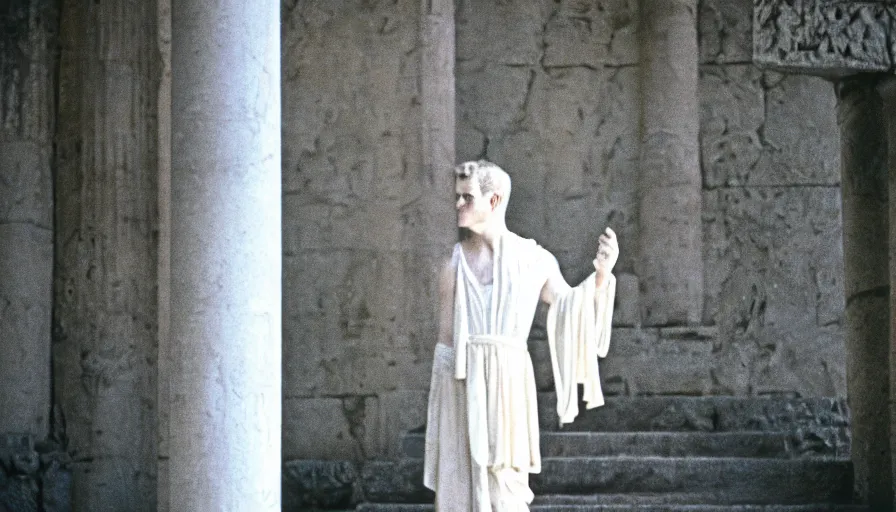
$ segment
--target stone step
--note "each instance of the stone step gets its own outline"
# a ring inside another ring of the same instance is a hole
[[[626,432],[673,431],[731,432],[738,431],[765,432],[836,427],[847,427],[850,422],[845,400],[830,397],[808,398],[770,398],[715,396],[690,397],[684,396],[655,396],[633,397],[616,396],[607,398],[604,406],[585,411],[584,404],[579,404],[580,413],[574,422],[563,426],[562,431]],[[555,394],[551,392],[538,393],[539,423],[542,431],[561,431],[558,425]]]
[[[584,512],[589,511],[612,512],[627,512],[631,511],[646,512],[869,512],[866,506],[854,505],[815,503],[800,505],[714,505],[660,504],[656,505],[642,504],[538,504],[537,500],[529,509],[533,512]],[[422,504],[391,504],[361,503],[356,510],[360,512],[434,512],[434,506]]]
[[[820,427],[790,432],[547,432],[541,435],[541,452],[543,457],[624,456],[688,457],[751,457],[774,458],[803,458],[808,457],[849,458],[849,445],[848,432],[845,428],[833,427]],[[403,454],[411,458],[422,458],[424,453],[425,433],[407,433],[402,440]]]
[[[589,457],[585,458],[550,458],[543,460],[542,473],[530,476],[530,484],[536,494],[594,495],[603,493],[622,494],[662,494],[673,503],[730,504],[787,504],[828,503],[847,504],[851,501],[853,474],[849,461],[808,459],[709,458],[693,457],[674,458],[652,457]],[[362,493],[366,501],[386,503],[431,503],[433,494],[422,486],[422,460],[407,459],[396,462],[378,461],[366,463],[362,468],[360,477]]]

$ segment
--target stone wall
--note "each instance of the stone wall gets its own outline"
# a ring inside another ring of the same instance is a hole
[[[57,11],[53,2],[38,0],[17,0],[3,3],[0,9],[0,355],[0,435],[11,432],[31,435],[41,439],[49,433],[51,407],[50,353],[53,245],[52,172],[54,116],[56,23]]]
[[[53,398],[64,414],[73,466],[73,506],[75,510],[156,510],[157,438],[157,373],[158,135],[156,122],[159,75],[156,4],[86,3],[65,1],[60,4],[60,52],[55,178],[55,242],[53,342]]]
[[[639,9],[637,0],[476,2],[456,1],[456,161],[485,157],[502,165],[515,179],[508,226],[554,251],[569,282],[578,282],[588,274],[600,231],[609,224],[619,235],[622,254],[616,271],[619,283],[613,347],[600,368],[609,394],[682,394],[844,396],[842,257],[840,226],[839,151],[834,88],[822,79],[763,72],[751,65],[751,0],[703,0],[698,8],[700,140],[704,211],[704,310],[700,326],[642,328],[635,268],[641,93],[639,81]],[[420,280],[431,268],[406,254],[418,243],[419,199],[416,182],[421,164],[419,79],[419,1],[345,2],[285,2],[283,14],[284,341],[284,458],[364,458],[395,455],[401,430],[423,425],[435,322],[420,315],[436,305]],[[541,390],[551,388],[543,331],[537,318],[531,345]]]
[[[415,244],[434,245],[422,236],[418,227],[431,203],[422,175],[423,157],[421,90],[421,14],[419,0],[345,2],[284,2],[282,10],[284,283],[283,459],[308,457],[365,458],[398,448],[397,432],[422,424],[435,330],[435,296],[431,280],[436,266],[415,252]],[[452,198],[448,189],[439,201],[450,205]],[[451,248],[445,239],[440,250]]]

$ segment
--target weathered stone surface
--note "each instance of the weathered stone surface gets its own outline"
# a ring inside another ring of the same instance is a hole
[[[705,505],[666,503],[657,504],[662,499],[652,496],[642,496],[622,498],[618,496],[596,495],[591,497],[550,496],[536,497],[530,508],[533,512],[590,512],[594,511],[607,512],[630,512],[634,505],[639,512],[814,512],[868,512],[868,507],[861,505],[815,503],[804,505],[717,505],[709,507]],[[423,504],[386,504],[364,503],[357,507],[357,512],[433,512],[433,505]]]
[[[55,125],[55,92],[57,85],[55,54],[57,39],[59,5],[43,0],[15,0],[4,2],[0,10],[0,354],[0,403],[5,408],[0,417],[0,432],[28,432],[41,438],[48,434],[51,390],[50,373],[50,349],[52,286],[53,188],[51,168]]]
[[[26,434],[5,434],[0,437],[0,510],[7,512],[67,512],[71,510],[71,473],[65,466],[71,461],[67,454],[61,451],[59,446],[54,442],[44,441],[35,446],[33,436]]]
[[[610,500],[619,500],[629,504],[640,502],[722,504],[752,503],[757,504],[794,504],[820,502],[835,503],[850,503],[852,469],[847,461],[713,458],[640,458],[588,457],[544,459],[542,473],[530,475],[530,485],[536,495],[555,494],[593,495],[609,494]],[[391,463],[366,464],[362,470],[363,494],[367,501],[399,503],[432,503],[431,493],[422,486],[422,462],[418,459]]]
[[[761,71],[750,65],[707,66],[700,68],[699,94],[701,105],[700,139],[704,187],[733,186],[751,184],[757,180],[761,182],[777,178],[774,174],[766,177],[757,166],[763,151],[762,131],[765,121],[765,89],[763,85]]]
[[[754,336],[721,337],[716,327],[649,329],[617,327],[613,329],[609,354],[598,362],[604,396],[623,395],[631,396],[650,395],[714,395],[787,394],[801,396],[825,396],[833,384],[846,385],[842,368],[821,374],[812,365],[836,369],[843,349],[841,328],[836,327],[817,327],[811,336],[788,335],[782,339],[771,339],[764,345],[759,344]],[[553,377],[547,342],[543,338],[533,337],[528,344],[533,363],[537,390],[553,391]]]
[[[836,95],[831,84],[820,78],[795,76],[783,77],[771,72],[763,73],[748,65],[702,66],[700,83],[701,105],[701,150],[705,188],[728,186],[804,185],[839,184],[838,145],[830,143],[839,136],[836,124]]]
[[[74,510],[155,510],[157,491],[155,477],[157,456],[156,379],[157,243],[156,239],[158,190],[156,105],[158,78],[156,35],[156,2],[142,2],[126,8],[113,3],[85,4],[63,2],[61,22],[55,187],[55,234],[53,370],[55,400],[65,414],[70,450],[80,462],[72,467]]]
[[[843,367],[842,316],[842,247],[840,242],[839,191],[832,187],[723,188],[705,193],[706,267],[706,309],[703,322],[718,327],[719,350],[725,350],[727,345],[736,343],[756,351],[749,387],[751,393],[798,393],[804,396],[845,396],[845,371]]]
[[[776,458],[826,457],[849,458],[849,437],[846,428],[817,427],[809,431],[798,430],[793,432],[714,432],[710,433],[678,432],[642,432],[620,433],[594,432],[551,432],[542,434],[540,445],[542,457],[593,457],[597,456],[634,457],[721,457]],[[421,459],[424,455],[425,433],[408,433],[403,440],[404,456]]]
[[[362,460],[379,452],[378,448],[379,401],[374,397],[359,397],[340,398],[285,398],[283,410],[283,441],[282,456],[285,460],[298,459],[333,459]]]
[[[884,108],[883,116],[886,121],[887,145],[889,231],[888,242],[889,278],[890,326],[889,331],[890,361],[896,361],[896,314],[893,310],[893,306],[896,302],[896,201],[892,198],[896,198],[896,120],[896,83],[891,77],[887,77],[878,87],[878,91],[883,101]],[[883,471],[892,481],[896,472],[896,437],[896,430],[892,427],[896,414],[896,366],[890,363],[889,372],[890,464],[890,472]],[[892,486],[884,487],[885,491],[880,495],[889,499],[889,503],[882,503],[882,506],[896,505],[896,500],[894,496],[896,489]],[[885,367],[878,366],[880,374],[885,374]]]
[[[301,460],[284,463],[283,468],[283,511],[296,512],[317,508],[347,508],[357,502],[359,490],[358,485],[359,473],[357,467],[350,461],[331,461]]]
[[[577,283],[589,273],[598,237],[604,226],[608,225],[618,232],[622,251],[617,271],[632,271],[635,219],[632,213],[635,200],[635,187],[631,177],[637,157],[637,118],[630,116],[637,108],[637,72],[631,68],[593,70],[577,67],[546,72],[538,68],[530,69],[529,99],[514,111],[510,128],[483,133],[487,144],[486,156],[505,168],[514,180],[508,215],[508,226],[524,235],[534,237],[556,255],[568,280]],[[459,131],[468,126],[487,126],[483,112],[502,112],[506,110],[497,102],[477,105],[477,110],[466,106],[463,95],[459,93]],[[491,89],[517,91],[521,84],[512,85],[509,77],[492,80]],[[464,148],[464,137],[458,135],[458,155],[460,159],[473,157],[478,148]],[[458,89],[463,91],[463,84],[477,78],[461,73],[458,77]]]
[[[794,399],[774,398],[742,398],[715,396],[699,397],[659,397],[608,397],[604,406],[586,411],[580,402],[580,413],[574,422],[563,427],[562,432],[639,432],[643,431],[702,432],[724,432],[744,430],[755,431],[795,431],[799,429],[810,431],[819,427],[844,427],[850,423],[844,401],[831,398]],[[545,432],[558,431],[555,411],[556,399],[552,392],[539,393],[539,427]]]
[[[418,430],[425,425],[427,412],[428,390],[399,390],[385,393],[380,396],[380,422],[381,447],[386,458],[398,458],[403,452],[403,435],[410,430]]]
[[[283,14],[283,73],[284,285],[284,393],[293,396],[368,394],[406,389],[424,389],[428,386],[432,348],[435,342],[435,304],[432,280],[436,274],[438,251],[450,249],[450,242],[440,239],[429,222],[435,203],[450,205],[452,193],[446,185],[441,203],[426,184],[433,180],[419,169],[445,145],[432,138],[439,129],[438,109],[421,108],[421,101],[443,103],[438,87],[420,90],[421,59],[444,59],[442,53],[423,52],[420,45],[424,17],[433,36],[443,30],[441,10],[422,17],[419,2],[405,0],[393,3],[376,3],[360,10],[349,3],[300,3],[287,6]],[[423,119],[429,119],[426,138],[422,135]]]
[[[752,26],[753,0],[700,0],[698,8],[698,20],[700,63],[749,63],[752,58]]]
[[[641,320],[649,326],[699,325],[703,306],[703,262],[701,256],[703,243],[700,216],[702,205],[699,142],[699,123],[696,0],[678,0],[666,2],[642,2],[642,100],[640,115],[642,126],[639,148],[638,181],[638,253],[635,272],[639,279]]]
[[[639,292],[639,284],[637,276],[623,272],[621,273],[616,273],[616,295],[614,303],[613,318],[613,325],[623,327],[640,327]]]
[[[638,2],[634,0],[603,0],[595,2],[564,1],[556,2],[544,27],[542,64],[545,69],[557,67],[573,67],[582,66],[592,68],[635,64],[638,59]]]
[[[767,184],[810,185],[835,185],[839,183],[839,145],[833,142],[840,136],[836,123],[836,96],[833,85],[826,80],[817,77],[801,76],[783,76],[767,71],[765,80],[766,121],[762,132],[764,151],[758,166],[763,169]]]
[[[458,0],[456,16],[457,44],[456,57],[459,64],[470,62],[474,63],[491,62],[497,64],[517,66],[531,66],[537,64],[541,58],[543,50],[544,21],[550,7],[543,0],[525,0],[513,2],[497,2],[477,3]]]
[[[703,458],[658,458],[645,459],[603,458],[545,459],[542,473],[530,477],[530,484],[536,494],[557,493],[594,494],[605,492],[625,493],[630,492],[665,494],[664,501],[673,501],[675,494],[691,502],[712,503],[741,503],[745,502],[777,504],[805,503],[814,501],[848,503],[851,498],[851,469],[848,462],[819,461],[810,459],[791,461],[752,459]]]
[[[433,503],[434,493],[423,486],[423,468],[422,461],[418,459],[404,459],[396,462],[384,462],[376,461],[365,464],[361,470],[361,480],[362,494],[365,500],[376,502],[415,503]]]
[[[755,3],[753,21],[754,61],[760,65],[798,72],[832,76],[844,75],[859,72],[880,72],[891,71],[894,65],[892,35],[896,30],[896,18],[892,7],[885,2],[861,1],[852,2],[817,0],[794,2],[779,0],[760,0]]]

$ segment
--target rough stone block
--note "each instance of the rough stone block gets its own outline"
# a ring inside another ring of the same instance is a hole
[[[713,509],[728,510],[718,505],[742,503],[784,504],[825,502],[846,503],[851,499],[851,469],[849,461],[760,459],[704,458],[643,458],[588,457],[547,459],[543,463],[542,473],[530,475],[530,484],[536,495],[572,495],[591,498],[586,503],[604,510],[630,510],[632,505],[688,503],[714,504]],[[391,463],[366,464],[362,470],[362,486],[365,499],[374,502],[407,503],[432,503],[433,494],[422,486],[422,461],[417,459]]]
[[[765,122],[765,91],[762,84],[762,73],[751,65],[707,66],[700,67],[699,92],[701,117],[700,124],[700,139],[704,186],[711,188],[752,184],[755,180],[764,181],[775,176],[765,176],[755,168],[763,151],[761,131]]]
[[[358,486],[360,473],[354,463],[346,461],[298,460],[285,463],[283,467],[283,488],[282,495],[284,511],[296,512],[319,508],[326,509],[350,508],[358,501],[360,490]]]
[[[394,503],[433,503],[434,493],[423,486],[423,468],[422,461],[418,459],[404,459],[396,462],[386,462],[376,461],[365,464],[361,470],[361,482],[364,498],[369,501],[382,502],[386,501]]]
[[[580,414],[573,423],[564,425],[562,432],[726,432],[745,431],[782,432],[811,431],[818,428],[843,427],[850,425],[845,400],[829,397],[805,398],[761,398],[718,396],[692,397],[673,396],[631,397],[608,397],[605,406],[585,411],[580,402]],[[545,432],[558,431],[555,410],[557,397],[551,392],[541,392],[538,396],[540,428]]]
[[[348,397],[344,398],[285,398],[283,409],[283,458],[287,460],[294,459],[337,459],[362,460],[378,453],[379,431],[379,405],[376,397]]]
[[[493,62],[488,62],[474,66],[470,63],[460,63],[457,68],[458,74],[456,81],[457,120],[459,125],[467,126],[493,139],[499,134],[510,129],[521,120],[525,113],[526,102],[530,93],[531,82],[534,71],[525,67],[512,67]]]
[[[750,382],[751,392],[799,393],[804,396],[843,396],[846,391],[841,321],[843,296],[839,190],[834,187],[774,187],[723,189],[704,193],[704,235],[706,300],[705,323],[718,326],[720,344],[737,342],[754,350]]]
[[[545,2],[538,0],[526,0],[511,2],[458,2],[455,16],[456,22],[456,58],[458,62],[489,62],[516,66],[537,64],[540,60],[543,25],[546,15]]]
[[[41,496],[43,512],[71,512],[72,508],[72,472],[66,468],[57,460],[53,460],[47,466],[41,476]]]
[[[0,221],[30,223],[48,230],[52,227],[52,180],[50,170],[50,159],[45,148],[36,142],[18,141],[5,141],[0,138],[0,208]]]
[[[750,65],[702,66],[700,81],[701,115],[701,151],[705,186],[711,188],[726,186],[773,185],[835,185],[839,183],[839,144],[831,143],[840,139],[836,121],[836,97],[832,84],[818,78],[793,76],[785,78],[773,73],[763,74]]]
[[[587,275],[599,236],[605,226],[610,226],[619,234],[621,253],[618,271],[632,271],[636,222],[632,214],[636,200],[633,179],[637,161],[638,119],[630,114],[638,109],[638,72],[634,68],[590,70],[583,67],[535,73],[531,86],[531,96],[521,116],[519,131],[513,130],[490,136],[487,155],[508,170],[515,182],[508,212],[508,224],[523,235],[533,236],[548,249],[554,251],[568,280],[577,282]],[[500,105],[490,105],[483,108],[494,109]]]
[[[847,502],[851,499],[851,468],[848,461],[749,459],[742,460],[721,458],[695,459],[683,458],[653,459],[621,458],[554,458],[545,461],[542,473],[530,477],[531,486],[536,494],[566,493],[572,491],[576,494],[621,494],[628,493],[661,494],[665,502],[688,499],[692,503],[741,503],[746,501],[773,504],[807,503],[820,501]]]
[[[629,65],[636,63],[638,59],[638,2],[631,0],[602,0],[594,2],[566,1],[558,2],[545,25],[544,38],[544,55],[543,64],[544,68],[581,66],[596,68],[604,66]]]
[[[435,300],[425,301],[432,311],[411,325],[405,276],[415,275],[407,269],[409,255],[401,253],[378,253],[371,251],[308,251],[297,256],[284,258],[285,290],[284,299],[284,387],[286,394],[296,396],[323,393],[331,395],[368,394],[395,389],[418,389],[427,387],[434,336],[414,335],[435,322]]]
[[[753,0],[701,0],[699,4],[698,21],[698,30],[700,59],[700,63],[749,63],[752,58],[752,26]]]
[[[614,306],[613,325],[621,327],[639,327],[641,322],[640,318],[639,299],[639,289],[638,278],[634,274],[624,273],[618,273],[616,276],[616,296]]]
[[[791,185],[838,185],[840,181],[840,157],[839,132],[837,124],[837,101],[833,83],[821,78],[806,76],[788,76],[784,77],[768,71],[765,77],[766,120],[762,134],[763,152],[757,167],[765,178],[752,183]]]
[[[0,419],[0,432],[7,431],[29,432],[38,435],[46,435],[49,423],[50,395],[52,386],[50,377],[53,253],[52,234],[50,230],[26,224],[3,224],[0,220],[0,353],[0,401],[5,409]]]
[[[753,20],[754,61],[761,65],[792,71],[830,76],[844,75],[857,72],[884,72],[892,70],[894,62],[891,41],[896,25],[893,8],[885,2],[860,1],[850,2],[811,0],[796,2],[781,0],[760,0],[755,3]]]
[[[396,458],[401,455],[401,440],[404,433],[410,430],[417,430],[426,424],[426,420],[428,397],[428,390],[398,390],[380,394],[381,442],[385,456],[389,458]]]

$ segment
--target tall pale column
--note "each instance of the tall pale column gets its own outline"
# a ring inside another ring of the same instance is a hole
[[[888,240],[889,274],[889,363],[888,373],[889,377],[889,407],[890,433],[889,454],[891,465],[891,472],[883,471],[888,479],[891,486],[889,490],[891,502],[887,504],[891,510],[896,508],[896,491],[892,486],[896,484],[896,416],[896,285],[896,226],[896,201],[890,200],[885,214],[889,221],[888,230],[888,237],[881,237],[881,240]],[[889,198],[896,198],[896,79],[888,78],[880,85],[878,90],[883,99],[886,124],[886,142],[888,149],[888,184],[881,183],[882,187],[888,189]],[[881,333],[886,335],[886,330]]]
[[[642,130],[638,188],[639,194],[639,256],[636,270],[640,282],[641,320],[646,325],[668,325],[697,324],[701,320],[703,305],[702,203],[698,140],[699,116],[697,96],[698,74],[698,56],[696,18],[697,0],[642,0],[640,6],[642,43],[641,53],[642,85]]]
[[[55,4],[36,0],[16,0],[0,11],[0,86],[0,436],[7,433],[29,434],[39,439],[46,437],[49,425],[51,386],[50,371],[53,251],[52,175],[51,171],[54,109],[55,70],[53,54],[55,26],[59,16]]]
[[[53,378],[55,400],[65,415],[69,449],[73,457],[73,509],[80,511],[154,511],[156,494],[156,398],[157,174],[156,89],[158,80],[155,2],[149,1],[133,3],[120,1],[88,2],[61,1],[60,46],[55,194],[55,246]]]
[[[279,0],[206,2],[201,0],[172,1],[171,294],[171,333],[169,447],[170,510],[174,511],[225,510],[280,510],[281,422],[281,196]]]
[[[843,228],[846,350],[847,354],[848,400],[851,412],[852,450],[857,495],[875,508],[889,508],[892,497],[890,471],[889,374],[889,277],[887,245],[888,230],[887,149],[883,103],[876,90],[874,78],[860,76],[843,80],[838,86],[838,122],[841,133],[841,181]]]

